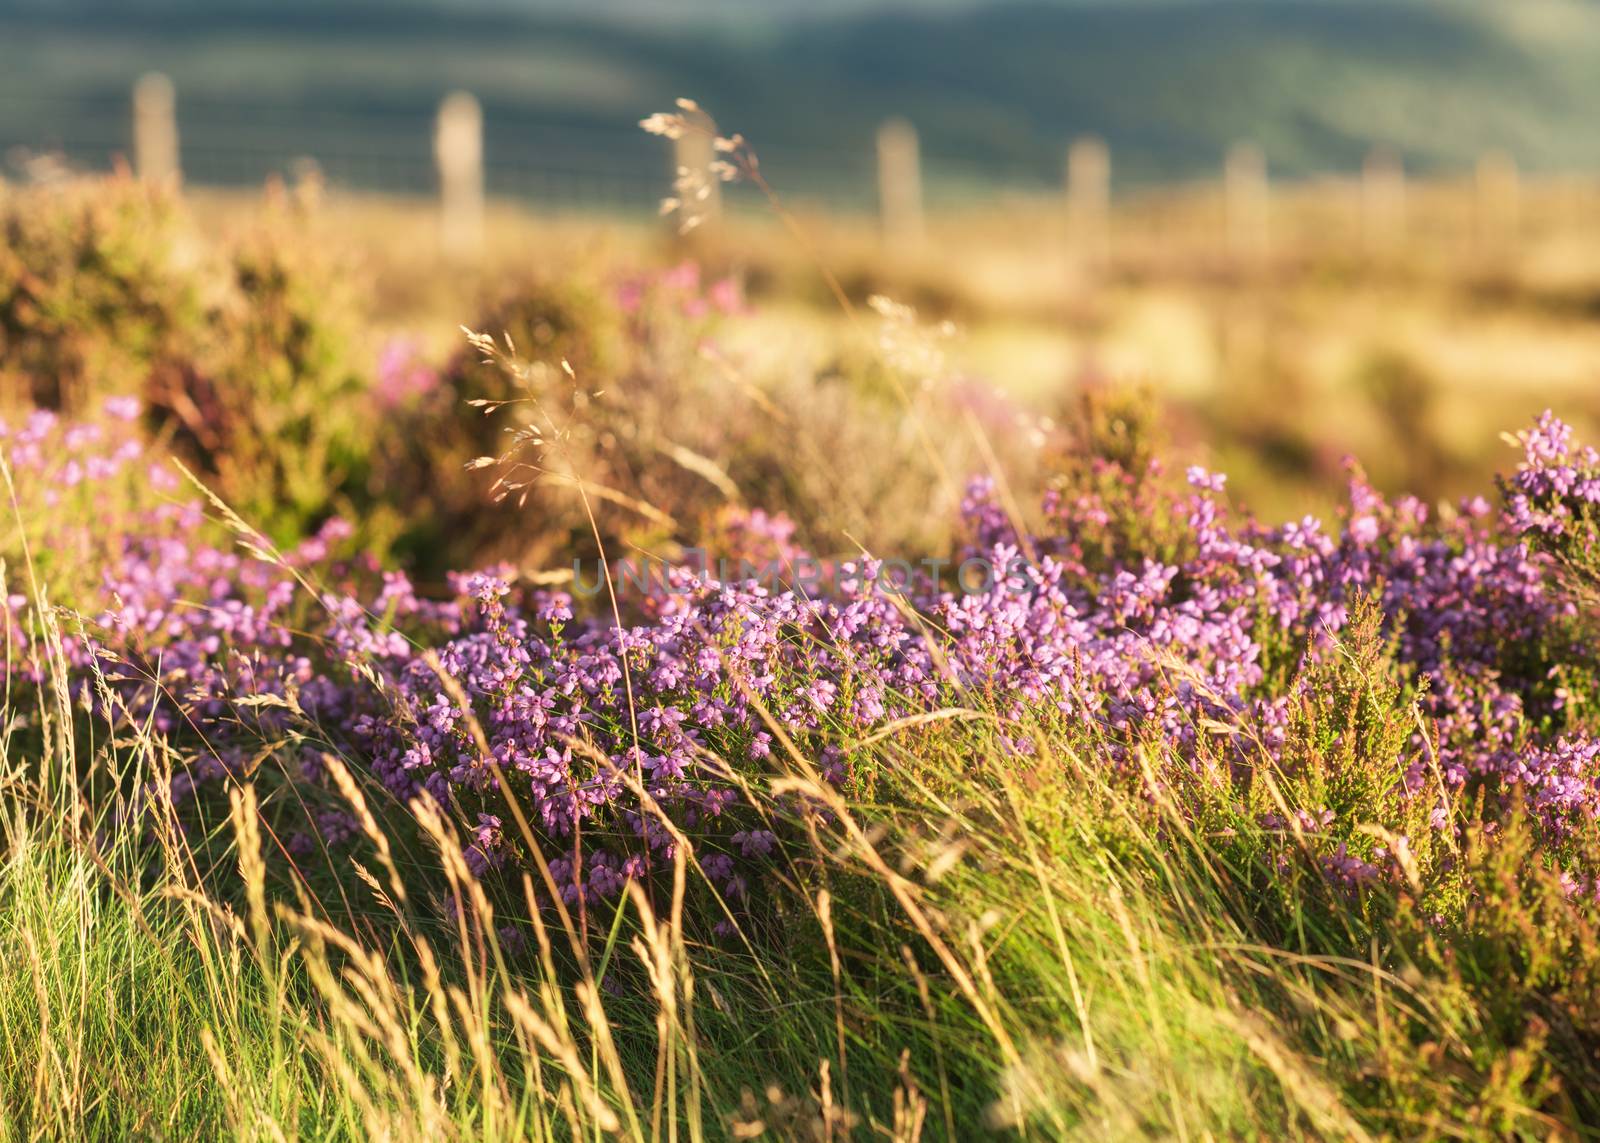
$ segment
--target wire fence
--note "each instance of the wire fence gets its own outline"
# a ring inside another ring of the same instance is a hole
[[[194,186],[257,186],[269,177],[290,175],[312,162],[331,185],[405,195],[431,195],[440,187],[433,141],[436,107],[343,108],[184,98],[178,93],[175,117],[183,177]],[[670,147],[629,123],[613,124],[537,115],[525,109],[489,106],[483,112],[483,175],[488,195],[546,206],[624,212],[652,212],[673,183],[674,161]],[[134,115],[129,94],[107,92],[67,98],[0,91],[0,153],[15,170],[33,156],[54,155],[76,170],[108,170],[119,158],[136,163]],[[761,162],[791,197],[835,211],[872,212],[879,204],[876,162],[871,150],[763,146]],[[995,171],[957,156],[923,156],[928,197],[935,202],[959,199],[995,185]],[[730,201],[736,209],[749,197],[735,190]],[[1046,179],[1018,183],[1047,190]]]
[[[0,88],[0,156],[18,171],[104,170],[121,159],[149,178],[177,175],[193,186],[258,186],[273,176],[291,178],[313,167],[333,187],[439,198],[451,213],[451,180],[444,177],[441,118],[450,104],[300,104],[184,96],[155,74],[126,89],[58,96]],[[1110,148],[1099,139],[1081,138],[1053,160],[1044,154],[1034,169],[1002,169],[955,155],[922,152],[914,126],[894,120],[881,129],[875,147],[760,147],[762,169],[790,202],[834,212],[876,216],[890,244],[915,245],[922,239],[924,208],[990,202],[1005,191],[1061,196],[1066,204],[1073,246],[1088,261],[1105,260],[1114,190],[1121,187]],[[490,105],[459,95],[470,106],[469,125],[454,134],[469,153],[456,163],[458,233],[480,235],[484,196],[549,208],[620,214],[654,213],[684,162],[709,164],[710,150],[694,158],[629,123],[604,121],[578,111]],[[1256,257],[1288,236],[1268,225],[1274,190],[1261,151],[1243,143],[1218,156],[1219,237],[1239,256]],[[1359,175],[1341,177],[1338,191],[1364,241],[1388,247],[1429,219],[1408,192],[1402,157],[1375,148]],[[1450,233],[1505,244],[1523,230],[1525,193],[1516,165],[1505,155],[1487,154],[1476,165],[1477,197]],[[1572,198],[1586,225],[1600,222],[1600,193],[1585,179]],[[757,193],[746,185],[726,188],[726,204],[735,211],[755,206]]]

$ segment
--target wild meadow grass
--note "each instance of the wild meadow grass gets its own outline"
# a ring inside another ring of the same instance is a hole
[[[181,836],[147,837],[89,811],[87,784],[172,764],[151,737],[110,731],[89,775],[76,774],[69,758],[7,757],[4,964],[0,1035],[8,1131],[53,1136],[179,1135],[572,1138],[618,1133],[626,1137],[963,1137],[984,1128],[1040,1137],[1182,1132],[1363,1134],[1360,1120],[1307,1042],[1353,1054],[1390,1022],[1414,1020],[1412,988],[1379,965],[1262,945],[1206,849],[1157,845],[1148,808],[1107,789],[1078,758],[1045,756],[1024,782],[986,732],[966,733],[906,761],[920,775],[897,810],[849,806],[797,773],[839,812],[830,836],[814,838],[812,885],[797,889],[780,945],[711,947],[686,939],[680,911],[688,861],[676,863],[663,912],[633,890],[585,936],[571,916],[528,908],[535,948],[504,948],[493,913],[443,823],[423,819],[428,845],[410,868],[372,818],[357,780],[341,779],[370,843],[323,874],[346,882],[319,900],[302,884],[287,902],[269,890],[256,794],[246,785],[219,829],[227,873],[203,875]]]
[[[1090,388],[1061,425],[949,382],[934,331],[902,305],[838,298],[860,336],[830,376],[754,381],[716,343],[713,321],[740,313],[738,290],[680,268],[619,283],[613,300],[530,294],[440,367],[394,349],[371,384],[354,379],[336,318],[315,305],[317,270],[267,248],[229,254],[244,335],[208,360],[163,335],[101,390],[90,364],[119,323],[77,320],[69,344],[29,324],[11,366],[70,372],[72,394],[37,392],[0,427],[0,618],[5,668],[0,728],[0,1125],[14,1138],[964,1139],[969,1138],[1578,1138],[1600,1121],[1600,754],[1595,723],[1600,457],[1549,414],[1511,440],[1521,453],[1495,494],[1441,507],[1381,495],[1355,470],[1337,516],[1271,524],[1233,506],[1221,473],[1182,471],[1144,403]],[[70,297],[69,253],[104,237],[93,196],[34,251]],[[685,561],[696,548],[749,561],[758,574],[710,577]],[[643,555],[670,567],[657,592],[629,591],[621,566]],[[932,558],[950,567],[885,589],[888,564]],[[591,594],[581,569],[548,566],[577,551],[605,573]],[[727,140],[730,170],[760,176],[747,143]],[[128,255],[130,274],[166,281],[170,265]],[[813,564],[835,573],[819,592],[799,572]]]
[[[774,743],[767,763],[733,775],[744,810],[782,830],[761,869],[758,907],[683,830],[707,828],[622,770],[610,776],[670,838],[644,872],[607,891],[576,890],[549,824],[510,818],[543,806],[507,800],[504,839],[427,796],[406,801],[311,706],[310,689],[234,694],[219,708],[204,691],[269,678],[266,644],[236,633],[247,674],[156,673],[166,699],[143,706],[128,642],[98,644],[136,613],[108,620],[52,605],[24,528],[15,530],[20,571],[7,567],[11,649],[7,679],[5,941],[0,1027],[8,1127],[16,1134],[463,1137],[922,1137],[1176,1134],[1386,1136],[1548,1134],[1586,1119],[1589,893],[1580,883],[1596,843],[1581,812],[1555,833],[1521,805],[1541,788],[1469,786],[1445,797],[1455,823],[1432,845],[1424,823],[1410,846],[1386,824],[1385,751],[1405,750],[1422,707],[1385,681],[1396,665],[1383,614],[1370,602],[1310,664],[1285,745],[1252,744],[1224,770],[1188,768],[1184,740],[1130,742],[1109,723],[968,688],[965,703],[899,715],[852,744],[849,780],[825,773],[833,730],[796,724],[770,689],[749,706]],[[1528,473],[1512,502],[1550,542],[1588,525],[1588,478]],[[1352,783],[1373,787],[1336,828],[1384,842],[1369,862],[1329,850],[1309,812]],[[314,575],[226,513],[254,557],[242,565],[201,554],[207,576],[272,566],[292,578]],[[487,744],[470,671],[451,684],[471,741]],[[1225,739],[1260,731],[1219,711],[1198,726]],[[377,684],[384,651],[354,652],[355,679]],[[1547,432],[1529,452],[1585,464]],[[1242,766],[1267,812],[1240,812]],[[323,835],[296,843],[283,824],[309,816]],[[189,604],[199,616],[233,610],[221,597]],[[493,633],[504,621],[492,591],[481,597]],[[1165,651],[1159,670],[1190,671],[1182,652]],[[228,745],[254,744],[204,777]]]

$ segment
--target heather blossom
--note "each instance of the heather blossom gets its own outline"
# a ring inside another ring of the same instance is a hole
[[[1507,505],[1507,521],[1513,530],[1547,544],[1573,538],[1588,548],[1593,547],[1593,529],[1600,516],[1600,454],[1594,447],[1574,445],[1572,429],[1546,410],[1531,429],[1521,432],[1517,438],[1524,450],[1524,458],[1511,478],[1502,481]]]
[[[337,557],[348,530],[335,521],[293,551],[270,559],[214,535],[199,504],[165,497],[142,511],[136,528],[101,546],[94,607],[62,636],[75,702],[100,716],[190,743],[192,761],[169,792],[181,804],[249,768],[265,747],[354,758],[401,804],[429,798],[458,819],[471,872],[490,880],[529,861],[532,840],[568,901],[606,901],[672,860],[687,838],[701,869],[729,902],[752,902],[794,823],[748,796],[765,772],[801,764],[848,794],[871,780],[862,746],[910,717],[953,705],[991,711],[1020,755],[1036,751],[1034,729],[1051,728],[1101,757],[1111,779],[1139,781],[1143,763],[1172,788],[1219,773],[1242,808],[1261,766],[1298,767],[1322,672],[1335,671],[1363,600],[1379,609],[1396,702],[1414,702],[1418,718],[1369,760],[1378,798],[1414,809],[1424,832],[1460,829],[1451,798],[1524,807],[1556,847],[1578,821],[1600,818],[1600,744],[1574,728],[1549,671],[1580,648],[1569,633],[1574,607],[1524,540],[1589,518],[1600,498],[1595,456],[1548,416],[1526,438],[1528,459],[1508,483],[1505,527],[1478,501],[1441,520],[1412,499],[1385,500],[1355,474],[1340,527],[1309,518],[1272,527],[1231,514],[1223,476],[1196,469],[1158,504],[1181,536],[1167,551],[1121,552],[1105,527],[1123,507],[1092,489],[1050,500],[1045,529],[1024,536],[987,481],[974,482],[963,506],[971,550],[1005,571],[981,592],[912,582],[903,601],[871,589],[883,564],[866,556],[822,598],[753,581],[720,581],[682,571],[681,590],[637,622],[576,616],[570,596],[518,586],[508,568],[455,575],[449,599],[423,598],[404,575]],[[0,438],[24,497],[85,496],[152,464],[125,419],[78,426],[38,413]],[[1329,800],[1292,819],[1264,810],[1256,828],[1313,840],[1328,878],[1351,891],[1395,873],[1418,836],[1373,845],[1351,805]],[[44,686],[49,655],[29,599],[5,597],[9,678]],[[728,534],[748,546],[799,558],[787,520],[751,512],[728,521]],[[322,812],[306,822],[292,844],[345,845],[356,833],[347,817]],[[1351,754],[1351,731],[1340,729],[1328,750]],[[295,767],[301,782],[321,781],[315,761]]]

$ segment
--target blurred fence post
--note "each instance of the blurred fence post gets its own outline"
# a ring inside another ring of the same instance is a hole
[[[484,159],[482,114],[479,102],[472,94],[458,91],[450,94],[441,102],[437,119],[435,138],[435,157],[439,182],[441,217],[441,242],[446,255],[472,257],[481,252],[484,236]]]
[[[1521,190],[1519,171],[1514,159],[1502,152],[1488,152],[1479,158],[1476,171],[1479,234],[1486,245],[1496,246],[1515,241],[1520,228]]]
[[[133,90],[133,136],[135,169],[139,179],[152,183],[178,182],[181,178],[179,146],[175,109],[175,89],[171,80],[162,73],[149,73],[138,79]]]
[[[717,222],[722,214],[722,181],[712,169],[717,157],[714,141],[718,133],[715,123],[704,110],[693,108],[682,113],[692,128],[674,140],[673,157],[675,174],[674,193],[680,203],[681,233]]]
[[[1066,167],[1069,236],[1075,257],[1088,267],[1101,267],[1108,260],[1110,248],[1110,196],[1111,162],[1107,145],[1097,137],[1083,137],[1073,142],[1068,150]]]
[[[1265,158],[1260,148],[1253,144],[1240,142],[1231,147],[1226,155],[1224,171],[1224,190],[1227,238],[1230,251],[1234,257],[1248,259],[1262,258],[1267,254],[1270,240],[1270,189]]]
[[[878,176],[882,230],[886,242],[891,248],[903,250],[921,243],[925,233],[919,142],[915,128],[904,119],[891,119],[882,125],[877,136]]]
[[[1372,149],[1364,162],[1362,184],[1363,231],[1367,246],[1373,248],[1392,245],[1403,238],[1407,223],[1406,178],[1400,158],[1393,151],[1381,147]]]
[[[301,155],[293,159],[289,165],[292,195],[298,207],[309,213],[320,209],[326,187],[326,182],[321,165],[312,155]]]

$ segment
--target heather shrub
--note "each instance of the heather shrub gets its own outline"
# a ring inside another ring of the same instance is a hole
[[[569,277],[561,279],[535,279],[500,287],[502,295],[488,306],[472,326],[507,342],[515,353],[527,361],[545,362],[553,369],[566,360],[581,375],[599,378],[613,375],[623,351],[624,319],[623,306],[598,283]],[[457,401],[504,400],[508,395],[505,373],[464,344],[443,370]],[[492,442],[479,435],[477,452],[491,451]]]
[[[600,402],[632,354],[619,307],[591,283],[538,279],[505,289],[476,326],[497,340],[497,357],[467,343],[435,372],[435,381],[392,404],[388,414],[398,427],[383,443],[382,474],[393,498],[414,506],[397,548],[420,574],[434,579],[462,564],[511,559],[531,568],[570,557],[574,546],[589,552],[587,516],[573,487],[581,467],[597,490],[620,498],[598,506],[606,536],[619,541],[641,527],[659,529],[668,516],[648,503],[619,490],[632,484],[600,469],[598,436],[621,456],[627,445],[607,422],[622,394]],[[565,453],[584,462],[557,471],[527,471],[516,500],[533,504],[529,525],[519,526],[489,489],[489,478],[468,462],[506,452],[530,427],[547,425],[552,414],[577,435]]]
[[[251,229],[218,241],[205,240],[176,196],[123,175],[29,188],[0,188],[0,377],[6,397],[84,417],[109,395],[142,401],[152,428],[230,502],[282,542],[308,534],[337,511],[353,512],[378,550],[391,529],[375,499],[370,384],[359,291],[348,260],[306,232],[294,206],[271,202]]]
[[[201,254],[180,202],[170,192],[141,183],[123,173],[102,179],[80,179],[61,186],[19,187],[0,183],[0,393],[71,413],[83,413],[103,394],[138,394],[155,367],[194,348],[190,340],[199,330],[208,292],[197,264]]]
[[[289,207],[269,209],[254,228],[233,238],[221,252],[218,288],[192,352],[153,371],[146,385],[153,419],[176,430],[175,443],[226,501],[278,541],[287,543],[309,534],[336,512],[361,521],[369,541],[379,552],[393,523],[383,512],[372,455],[382,434],[374,434],[371,372],[353,268],[343,257],[303,237]]]
[[[1069,538],[1071,557],[1095,575],[1141,557],[1168,564],[1180,562],[1187,534],[1186,524],[1176,507],[1174,483],[1166,468],[1170,440],[1150,392],[1091,381],[1082,386],[1059,416],[1059,427],[1052,433],[1044,462],[1048,475],[1044,526]]]
[[[1500,481],[1512,524],[1532,545],[1556,559],[1569,585],[1590,609],[1600,597],[1600,454],[1592,447],[1575,444],[1571,429],[1547,411],[1533,428],[1519,433],[1515,439],[1525,454],[1515,474]]]
[[[558,849],[581,831],[596,847],[583,883],[603,898],[628,878],[615,870],[677,841],[653,828],[636,802],[654,802],[682,829],[715,830],[723,885],[755,883],[746,865],[773,843],[727,840],[758,828],[740,815],[741,783],[761,774],[782,740],[840,788],[876,798],[878,768],[839,745],[935,706],[973,704],[1009,721],[1077,724],[1112,772],[1141,777],[1140,758],[1184,784],[1195,774],[1220,783],[1207,796],[1268,833],[1317,834],[1317,861],[1348,883],[1409,876],[1436,853],[1427,831],[1458,829],[1465,815],[1522,809],[1540,824],[1554,857],[1596,794],[1571,776],[1591,747],[1565,724],[1560,703],[1539,682],[1505,676],[1501,632],[1520,627],[1532,641],[1560,627],[1568,606],[1518,544],[1498,541],[1469,514],[1433,533],[1414,504],[1388,505],[1357,483],[1350,521],[1336,540],[1304,522],[1275,529],[1227,521],[1219,477],[1192,470],[1189,492],[1168,505],[1189,529],[1182,562],[1089,570],[1075,556],[1071,534],[1017,539],[999,506],[978,492],[967,508],[987,575],[978,590],[924,581],[905,585],[907,610],[871,559],[847,565],[840,595],[808,599],[758,583],[711,583],[682,567],[636,626],[575,619],[570,596],[533,593],[518,603],[501,573],[454,580],[455,602],[427,602],[398,574],[364,584],[359,568],[328,564],[319,574],[350,585],[318,600],[327,618],[280,619],[336,534],[263,561],[214,551],[184,516],[121,544],[105,572],[106,614],[122,665],[102,665],[130,716],[179,729],[223,719],[233,694],[281,696],[287,713],[250,712],[248,724],[311,716],[318,734],[366,763],[401,804],[421,793],[487,822],[507,767],[535,782],[528,814]],[[484,825],[484,868],[528,857],[501,822]],[[155,675],[125,674],[128,631],[156,637],[141,653]],[[184,672],[176,711],[158,672],[169,667]]]
[[[599,291],[562,283],[516,291],[442,368],[404,337],[387,343],[369,386],[345,277],[325,252],[261,230],[221,246],[205,336],[148,366],[149,414],[124,397],[0,423],[8,512],[0,537],[4,869],[0,869],[0,1091],[61,1134],[212,1133],[386,1137],[969,1137],[982,1128],[1029,1137],[1537,1137],[1596,1121],[1596,909],[1600,907],[1600,739],[1595,725],[1598,459],[1550,416],[1522,436],[1523,464],[1502,483],[1504,508],[1384,497],[1354,467],[1338,512],[1273,524],[1236,506],[1220,473],[1166,468],[1171,449],[1148,399],[1094,386],[1077,395],[1038,474],[1027,446],[1056,427],[949,373],[935,331],[883,299],[836,362],[750,379],[723,338],[745,311],[737,289],[683,266]],[[1400,375],[1374,385],[1373,399],[1425,420],[1426,386]],[[691,545],[780,567],[756,576],[687,564]],[[640,549],[679,560],[651,588],[627,574]],[[143,1050],[131,1072],[87,1045],[119,1036]],[[608,565],[564,580],[544,565],[605,551]],[[380,552],[397,509],[413,576]],[[216,491],[201,493],[164,459],[175,445]],[[895,556],[940,558],[896,580]]]
[[[954,382],[934,355],[912,346],[914,314],[894,306],[870,366],[835,361],[815,371],[803,361],[774,375],[747,376],[718,338],[746,309],[732,279],[704,282],[693,262],[662,273],[622,281],[604,301],[575,286],[570,294],[545,291],[501,307],[486,318],[518,326],[481,325],[481,337],[443,372],[440,384],[401,412],[407,428],[386,445],[385,469],[404,500],[414,491],[424,507],[402,548],[425,561],[418,571],[432,579],[445,571],[438,559],[507,560],[533,570],[595,556],[601,546],[614,554],[639,550],[664,555],[716,543],[730,508],[781,503],[800,544],[813,551],[851,553],[867,538],[881,550],[909,556],[948,549],[959,474],[985,462],[978,438],[1016,457],[1016,477],[1028,480],[1031,418],[981,384]]]
[[[1263,1102],[1291,1121],[1337,1134],[1404,1115],[1408,1131],[1521,1132],[1542,1119],[1581,1119],[1595,1041],[1584,952],[1600,877],[1600,749],[1585,720],[1592,655],[1564,553],[1582,554],[1590,460],[1552,419],[1529,435],[1502,514],[1473,501],[1448,514],[1378,495],[1356,473],[1341,517],[1269,526],[1231,509],[1219,474],[1122,480],[1156,461],[1125,416],[1085,417],[1086,475],[1066,471],[1030,530],[992,479],[974,482],[958,524],[987,573],[965,583],[885,580],[885,564],[861,558],[827,591],[675,570],[661,593],[628,601],[622,622],[500,568],[456,576],[431,596],[367,558],[345,559],[339,526],[288,548],[232,517],[233,547],[194,500],[125,518],[118,499],[149,460],[123,420],[93,431],[40,413],[3,436],[33,544],[62,563],[97,565],[64,616],[27,588],[5,596],[7,683],[18,698],[10,741],[31,744],[135,734],[159,744],[156,767],[118,780],[122,808],[191,837],[186,853],[226,880],[234,865],[221,817],[240,813],[240,787],[275,848],[257,876],[286,898],[303,891],[348,898],[337,870],[408,870],[418,901],[382,887],[395,919],[360,923],[380,943],[459,931],[513,959],[551,925],[572,924],[571,953],[539,970],[590,987],[593,963],[668,910],[728,1007],[705,1021],[707,1043],[739,1043],[739,1014],[778,988],[760,975],[770,958],[832,984],[819,1005],[783,1019],[781,1051],[811,1057],[864,994],[895,1024],[951,1028],[853,1090],[866,1107],[940,1089],[961,1118],[1067,1132],[1097,1114],[1142,1131],[1171,1121],[1110,1074],[1143,1075],[1151,1041],[1208,1092],[1245,1077],[1217,1110],[1218,1127],[1248,1133]],[[732,544],[804,559],[789,523],[724,502],[715,523]],[[648,1029],[658,1001],[651,967],[606,974],[617,1019]],[[1210,1045],[1192,1056],[1149,1015],[1148,996],[1166,996]],[[1283,1054],[1307,1053],[1343,1097],[1311,1098]],[[74,548],[74,520],[98,508],[123,525]],[[523,491],[513,459],[483,467],[511,499]],[[562,400],[597,399],[566,370]],[[828,1113],[794,1094],[793,1122]],[[551,378],[523,374],[538,401]],[[1074,985],[1063,964],[1089,957]]]
[[[19,603],[34,589],[45,590],[53,604],[92,609],[97,606],[105,568],[116,563],[132,535],[172,511],[167,502],[180,482],[171,469],[151,463],[147,450],[129,428],[141,413],[136,399],[115,396],[81,419],[68,419],[46,408],[20,416],[0,415],[0,493],[5,503],[0,522],[0,591]],[[83,520],[100,520],[102,527],[81,527]]]

